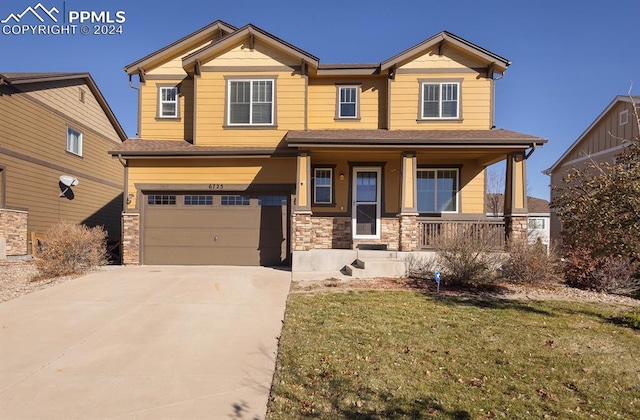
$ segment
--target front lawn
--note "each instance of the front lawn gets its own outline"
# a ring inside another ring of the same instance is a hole
[[[361,419],[478,418],[640,418],[640,337],[636,331],[613,321],[620,309],[600,304],[557,302],[532,302],[428,296],[416,292],[394,291],[353,291],[344,293],[290,294],[268,411],[269,419],[319,418],[324,419],[349,418]]]

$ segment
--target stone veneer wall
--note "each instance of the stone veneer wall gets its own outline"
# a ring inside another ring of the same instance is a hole
[[[305,212],[293,212],[291,231],[292,229],[291,247],[292,251],[306,251],[313,248],[313,230],[311,218],[311,212]]]
[[[6,238],[6,255],[27,255],[28,231],[28,211],[7,209],[2,208],[0,211],[0,237]]]
[[[352,219],[349,217],[335,216],[313,216],[309,215],[309,221],[303,224],[304,228],[297,228],[298,220],[293,220],[297,227],[293,230],[295,235],[301,234],[304,241],[309,240],[309,247],[304,249],[297,247],[292,248],[296,250],[321,249],[353,249],[360,244],[381,244],[386,245],[388,250],[398,250],[400,234],[399,230],[400,224],[398,218],[381,218],[381,239],[352,239]]]
[[[522,242],[526,243],[528,240],[528,215],[522,216],[513,215],[505,217],[505,229],[507,237],[509,242]]]
[[[140,213],[122,213],[122,230],[123,234],[122,239],[122,263],[125,265],[137,265],[141,263],[140,258]]]

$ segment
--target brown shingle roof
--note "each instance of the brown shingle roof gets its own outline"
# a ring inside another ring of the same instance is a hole
[[[253,147],[215,146],[197,146],[185,141],[179,140],[157,140],[135,139],[128,139],[117,148],[108,152],[113,155],[121,155],[125,157],[136,156],[237,156],[260,155],[269,156],[279,151],[275,148]]]
[[[528,210],[530,214],[550,214],[550,206],[549,201],[537,197],[527,196],[527,204]],[[488,194],[488,197],[496,197],[498,206],[497,210],[501,213],[503,212],[504,198],[504,194]],[[492,214],[493,210],[491,207],[491,201],[487,199],[485,202],[485,211]]]
[[[398,145],[402,144],[411,145],[466,145],[528,145],[532,144],[541,145],[546,143],[546,139],[502,129],[492,130],[348,130],[323,130],[289,131],[285,139],[290,146],[301,144],[317,144],[356,145],[371,144]]]

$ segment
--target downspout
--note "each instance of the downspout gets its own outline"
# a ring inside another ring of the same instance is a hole
[[[136,136],[139,137],[140,135],[140,127],[141,123],[140,118],[141,120],[140,112],[141,100],[141,96],[140,87],[136,87],[132,82],[132,76],[130,73],[129,78],[129,87],[137,91],[138,101],[138,112],[137,131]]]
[[[123,192],[123,208],[122,206],[123,213],[127,213],[126,212],[128,208],[129,201],[128,192],[128,165],[126,160],[122,158],[122,154],[118,154],[117,158],[122,165],[124,169]]]

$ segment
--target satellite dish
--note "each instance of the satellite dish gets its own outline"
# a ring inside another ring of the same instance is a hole
[[[70,200],[73,200],[74,194],[70,187],[78,185],[79,181],[75,178],[71,176],[67,175],[62,175],[59,179],[59,187],[61,191],[59,197],[65,197]]]
[[[69,187],[78,185],[79,181],[75,178],[71,176],[67,175],[64,175],[60,176],[60,182],[66,186]]]

